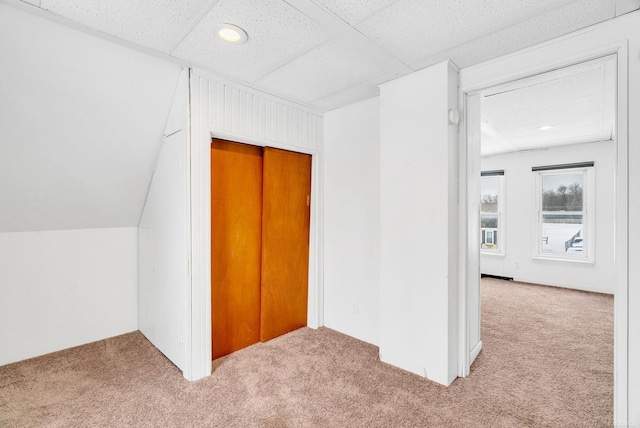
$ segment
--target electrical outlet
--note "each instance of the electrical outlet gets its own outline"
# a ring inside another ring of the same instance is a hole
[[[359,313],[359,307],[358,303],[353,303],[352,306],[352,311],[353,315],[358,315]]]
[[[520,269],[520,267],[519,262],[516,262],[515,265],[515,269]]]

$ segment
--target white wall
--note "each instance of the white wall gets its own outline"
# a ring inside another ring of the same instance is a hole
[[[137,270],[137,227],[116,228],[4,233],[0,235],[0,365],[25,359],[133,331],[138,329]]]
[[[324,123],[324,255],[324,318],[325,326],[373,344],[378,344],[379,330],[380,260],[380,114],[379,98],[375,97],[325,114]]]
[[[380,360],[447,385],[457,376],[457,184],[457,127],[448,124],[448,109],[457,105],[457,73],[445,62],[382,85],[380,98],[381,160],[381,283],[380,318]]]
[[[491,156],[482,159],[482,171],[503,169],[505,173],[505,232],[505,256],[482,254],[481,259],[481,273],[509,277],[519,281],[552,285],[613,294],[615,282],[614,243],[615,232],[614,227],[615,199],[614,187],[616,154],[614,142],[601,142],[597,143],[564,146],[548,149]],[[536,193],[536,173],[531,171],[531,167],[580,162],[595,161],[595,213],[589,213],[589,221],[595,221],[595,255],[593,264],[534,258],[537,243],[535,233],[537,216]]]
[[[188,238],[188,169],[187,164],[188,142],[188,70],[184,69],[180,77],[171,111],[165,130],[165,136],[139,225],[139,323],[141,332],[180,369],[186,370],[186,335],[189,331],[187,321],[187,310],[189,305]]]

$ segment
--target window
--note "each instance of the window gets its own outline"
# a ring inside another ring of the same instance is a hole
[[[497,231],[493,230],[485,230],[485,240],[483,241],[487,246],[496,244],[495,243],[494,240],[495,232]]]
[[[593,162],[582,164],[575,164],[532,168],[538,175],[538,225],[537,230],[538,256],[554,258],[560,258],[580,260],[592,260],[593,236],[593,222],[591,216],[593,209],[592,180]]]
[[[504,211],[503,204],[503,189],[504,171],[488,171],[481,174],[480,214],[481,230],[481,252],[489,254],[504,254],[503,233],[504,228],[503,223],[503,215]]]

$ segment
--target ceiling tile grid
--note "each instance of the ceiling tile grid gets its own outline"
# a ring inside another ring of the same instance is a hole
[[[613,57],[607,57],[512,82],[487,90],[481,100],[482,124],[482,147],[481,151],[483,155],[539,148],[565,144],[572,144],[599,141],[607,141],[611,139],[615,121],[615,101],[611,94],[615,92],[614,76],[615,72],[615,63]]]
[[[598,115],[603,115],[602,102],[602,95],[594,95],[592,96],[566,101],[559,103],[506,112],[496,115],[487,114],[483,113],[483,117],[489,122],[500,132],[506,134],[511,129],[517,129],[521,127],[529,125],[538,128],[543,124],[550,125],[556,125],[572,118],[595,114]]]
[[[270,72],[329,39],[329,36],[320,25],[280,0],[220,0],[183,41],[177,46],[172,55],[198,65],[220,75],[241,82],[252,83]],[[229,45],[214,39],[213,26],[222,23],[233,23],[248,32],[248,41],[241,45]]]
[[[318,0],[318,2],[345,21],[352,25],[356,24],[379,11],[384,7],[393,4],[399,0]]]
[[[451,48],[513,25],[530,17],[571,1],[572,0],[544,0],[540,1],[530,0],[515,2],[511,0],[491,0],[480,2],[457,0],[437,2],[426,2],[422,0],[400,0],[357,25],[358,29],[385,49],[393,53],[406,63],[411,64],[423,58]]]
[[[602,125],[601,116],[598,112],[591,114],[563,118],[555,127],[548,130],[542,131],[535,124],[531,124],[500,130],[500,133],[507,139],[517,145],[534,143],[539,141],[554,140],[558,137],[573,137],[577,140],[586,134],[596,134],[599,140],[602,133]],[[609,138],[609,134],[602,137],[607,141]]]
[[[431,1],[415,0],[20,0],[69,19],[67,25],[80,24],[77,28],[87,27],[172,57],[188,66],[197,67],[224,78],[325,111],[378,94],[378,84],[449,59],[459,67],[465,67],[525,48],[614,17],[618,0],[486,0],[482,1],[450,0]],[[226,45],[214,38],[213,25],[232,22],[247,31],[250,40],[242,45]]]
[[[420,69],[442,61],[449,58],[461,68],[480,63],[487,60],[511,53],[524,48],[532,46],[609,19],[614,16],[614,0],[595,1],[589,0],[579,0],[522,21],[508,27],[495,31],[432,56],[427,56],[415,62],[410,64],[414,69]]]
[[[79,1],[57,0],[41,0],[41,7],[52,12],[66,17],[76,22],[131,42],[163,52],[176,41],[208,0],[153,0],[141,1],[119,0],[87,0]]]
[[[525,110],[529,111],[533,109],[559,105],[564,103],[594,96],[602,99],[604,88],[604,73],[602,69],[583,72],[557,79],[515,89],[485,97],[483,101],[483,106],[485,117],[494,117],[509,113]]]
[[[263,87],[269,92],[279,93],[284,97],[306,103],[310,103],[329,94],[341,91],[364,82],[379,73],[380,68],[377,63],[339,40],[333,39],[290,62],[256,82],[258,86]]]
[[[340,92],[328,95],[318,100],[314,101],[313,105],[317,107],[321,111],[329,111],[360,101],[375,97],[379,95],[378,85],[365,84],[352,87]]]

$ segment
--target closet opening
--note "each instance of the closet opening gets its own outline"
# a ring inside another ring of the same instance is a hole
[[[310,208],[311,194],[311,155],[268,147],[260,147],[213,138],[211,145],[211,285],[212,359],[218,358],[259,342],[263,342],[307,325]]]

